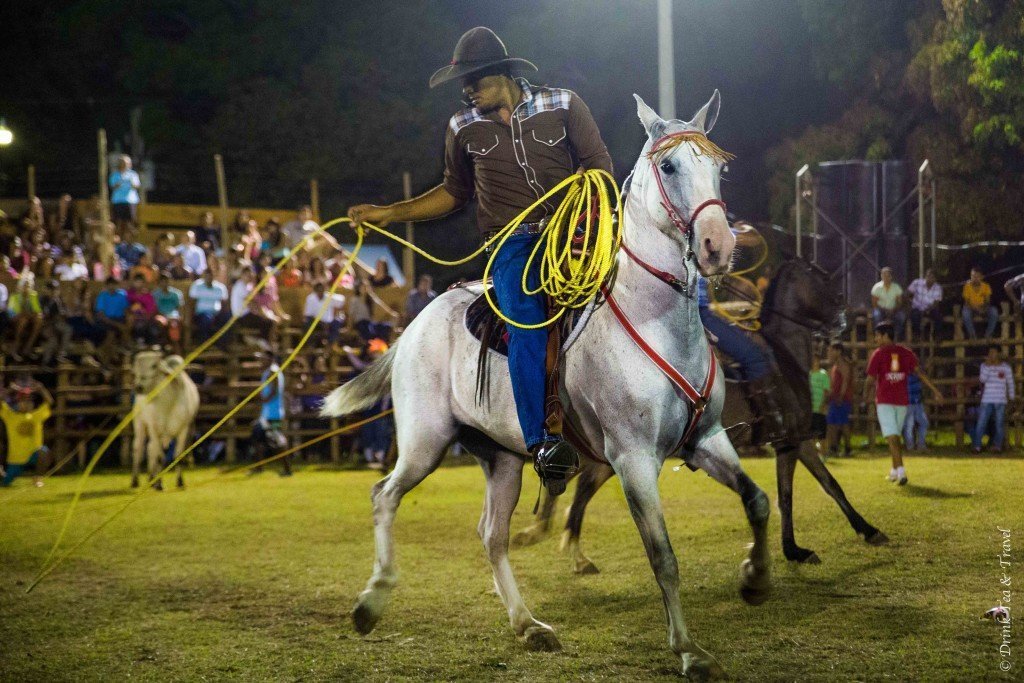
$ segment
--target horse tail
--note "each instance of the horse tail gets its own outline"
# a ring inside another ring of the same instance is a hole
[[[374,362],[363,372],[355,378],[330,392],[325,399],[324,404],[320,412],[321,417],[338,417],[368,408],[389,393],[397,341],[385,354]]]

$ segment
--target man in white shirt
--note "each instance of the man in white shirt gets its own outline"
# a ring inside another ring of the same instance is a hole
[[[910,316],[912,329],[917,336],[922,337],[922,324],[925,318],[931,321],[933,336],[938,329],[942,319],[942,315],[939,305],[943,298],[942,287],[936,280],[933,269],[928,268],[924,277],[913,280],[908,287],[907,291],[912,296]]]
[[[233,284],[230,294],[230,304],[232,317],[238,318],[236,329],[255,329],[258,335],[257,339],[252,341],[261,341],[258,345],[269,349],[269,341],[273,327],[273,322],[256,312],[258,308],[255,303],[255,299],[246,301],[256,284],[256,275],[252,268],[243,268],[238,278]]]
[[[329,344],[334,344],[344,323],[344,307],[345,299],[343,295],[335,294],[320,319],[320,323],[327,326],[328,331],[327,340]],[[323,305],[323,300],[327,296],[323,282],[318,282],[313,285],[313,290],[306,298],[304,306],[304,319],[307,327],[311,325]]]
[[[192,231],[187,231],[185,238],[185,242],[177,247],[176,252],[181,255],[185,266],[187,268],[197,275],[201,275],[207,270],[207,262],[205,253],[202,248],[196,244],[196,234]]]
[[[1015,399],[1015,380],[1012,368],[1000,359],[1000,351],[998,347],[990,347],[985,361],[980,367],[978,380],[982,388],[982,392],[975,429],[972,435],[972,444],[974,453],[980,453],[982,448],[982,440],[989,427],[990,420],[994,421],[994,434],[989,443],[991,450],[1001,451],[1005,444],[1005,415],[1007,404]]]
[[[6,286],[2,283],[0,283],[0,337],[2,337],[5,332],[9,322],[8,302],[9,298],[9,292]]]
[[[900,341],[905,326],[906,316],[902,308],[903,300],[903,290],[893,279],[892,269],[888,266],[881,268],[881,280],[874,285],[871,290],[872,315],[875,326],[884,321],[892,321],[894,328],[893,341]]]
[[[224,284],[214,280],[212,271],[205,271],[201,279],[193,282],[189,289],[189,296],[194,302],[193,321],[197,337],[194,341],[205,341],[225,322],[226,316],[224,310],[223,302],[228,300],[228,290]]]

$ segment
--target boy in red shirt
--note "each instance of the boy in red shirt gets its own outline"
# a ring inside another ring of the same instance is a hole
[[[878,347],[870,357],[867,367],[867,379],[864,386],[864,400],[869,402],[873,387],[875,389],[876,413],[883,436],[887,441],[892,459],[892,467],[888,479],[902,486],[908,482],[902,458],[902,445],[900,440],[909,401],[908,376],[915,373],[924,385],[932,391],[937,402],[942,400],[942,395],[927,377],[920,371],[918,359],[909,348],[892,342],[893,323],[883,322],[875,327],[875,340]]]

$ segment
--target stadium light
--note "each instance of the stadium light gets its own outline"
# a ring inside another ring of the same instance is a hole
[[[0,145],[5,147],[11,144],[14,138],[13,133],[6,125],[6,120],[0,117]]]

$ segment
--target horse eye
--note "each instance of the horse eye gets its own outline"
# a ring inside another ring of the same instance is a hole
[[[671,162],[666,160],[661,163],[660,167],[663,173],[670,175],[674,173],[675,169]]]

